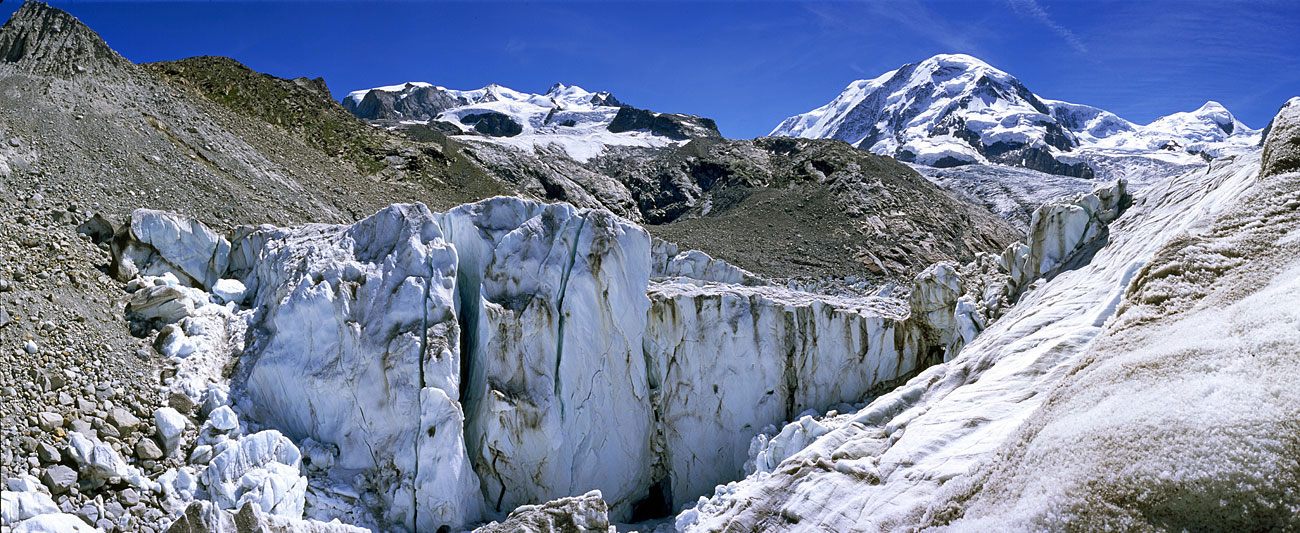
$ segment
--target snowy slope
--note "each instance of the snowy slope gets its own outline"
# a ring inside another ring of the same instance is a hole
[[[525,93],[494,84],[477,90],[466,91],[452,90],[422,82],[353,91],[342,102],[347,109],[362,118],[437,123],[441,128],[466,134],[462,139],[495,143],[530,151],[540,146],[558,146],[572,158],[584,162],[600,154],[608,146],[661,147],[681,143],[683,139],[675,138],[645,129],[613,133],[609,127],[625,106],[608,92],[591,92],[577,86],[556,83],[544,94]],[[699,118],[680,115],[669,115],[685,121]]]
[[[1107,111],[1089,106],[1041,98],[1028,90],[1017,78],[968,55],[938,55],[918,63],[909,64],[874,79],[854,81],[829,104],[785,120],[772,131],[771,135],[839,139],[867,150],[926,165],[944,167],[973,163],[998,163],[1078,177],[1117,177],[1133,162],[1097,163],[1098,158],[1154,157],[1171,165],[1203,164],[1206,158],[1245,153],[1259,142],[1259,131],[1248,128],[1217,102],[1208,102],[1198,110],[1165,116],[1143,127]]]
[[[1145,349],[1122,364],[1140,365],[1159,352],[1185,354],[1196,342],[1171,345],[1159,339],[1215,337],[1213,312],[1224,315],[1229,330],[1252,336],[1215,345],[1214,366],[1193,366],[1198,392],[1170,389],[1178,379],[1122,381],[1136,371],[1110,372],[1109,392],[1088,393],[1075,371],[1092,360],[1126,353],[1111,346],[1117,331],[1179,310],[1211,290],[1214,277],[1259,256],[1290,257],[1290,267],[1269,264],[1266,273],[1294,272],[1297,193],[1292,179],[1284,191],[1267,190],[1258,177],[1259,154],[1213,162],[1207,172],[1200,169],[1148,187],[1140,200],[1110,227],[1109,242],[1085,266],[1032,286],[1019,303],[950,361],[934,367],[854,414],[821,420],[821,436],[768,471],[728,485],[678,517],[678,526],[692,532],[731,529],[779,531],[816,527],[860,531],[911,529],[918,522],[940,526],[957,515],[971,493],[977,493],[981,522],[959,529],[1060,529],[1045,516],[1071,517],[1063,502],[1105,511],[1104,492],[1093,490],[1096,479],[1136,470],[1147,501],[1187,480],[1206,484],[1220,472],[1231,477],[1253,468],[1214,458],[1205,448],[1178,437],[1200,434],[1202,413],[1226,405],[1209,398],[1234,397],[1228,405],[1240,416],[1248,412],[1248,387],[1227,385],[1234,376],[1256,376],[1262,364],[1232,362],[1245,352],[1284,353],[1296,344],[1265,347],[1262,338],[1291,320],[1290,333],[1273,338],[1293,342],[1294,317],[1272,313],[1266,322],[1251,323],[1258,312],[1207,310],[1203,318],[1188,319],[1185,333],[1145,331],[1127,336]],[[1236,455],[1266,470],[1241,477],[1242,485],[1201,487],[1229,500],[1251,503],[1252,485],[1267,492],[1290,481],[1268,475],[1268,468],[1285,468],[1285,445],[1270,447],[1262,429],[1228,430],[1213,445],[1229,445],[1242,433],[1261,439],[1256,447]],[[1124,435],[1162,426],[1169,410],[1189,411],[1183,430],[1163,433],[1170,442],[1124,445],[1126,437],[1110,438],[1120,425]],[[1254,270],[1255,287],[1269,286],[1260,303],[1277,302],[1294,292],[1293,276],[1279,274],[1274,282]],[[1045,417],[1044,442],[1025,453],[1013,439],[1023,424]],[[1274,394],[1251,416],[1272,425],[1285,418],[1287,400]],[[1243,230],[1277,245],[1288,244],[1293,251],[1266,252],[1267,247],[1235,248],[1232,235]],[[1125,469],[1131,462],[1106,463],[1106,456],[1119,445],[1127,457],[1148,461],[1138,470]],[[998,491],[969,476],[989,464]],[[1074,401],[1054,390],[1077,383],[1088,399]],[[1184,365],[1174,357],[1152,369],[1154,379]],[[1166,444],[1179,452],[1187,464],[1157,459]],[[1037,466],[1019,469],[1003,454],[1022,454]],[[1231,414],[1210,424],[1216,428],[1251,427],[1230,422]],[[1073,472],[1057,472],[1063,461],[1079,465]],[[1066,480],[1059,486],[1037,481],[1045,476]],[[1077,456],[1055,450],[1069,446],[1082,453]],[[1123,394],[1126,400],[1108,400],[1107,394]],[[1018,520],[1011,525],[1002,522],[1013,512]],[[1068,400],[1077,412],[1056,406]],[[1134,280],[1150,279],[1145,291]],[[1161,383],[1151,391],[1141,381]],[[1281,493],[1261,492],[1282,502]],[[1183,249],[1191,241],[1194,257]]]
[[[1088,106],[1044,99],[1055,118],[1079,140],[1081,156],[1095,160],[1098,156],[1115,159],[1142,157],[1174,164],[1201,164],[1207,159],[1246,153],[1254,150],[1260,142],[1261,131],[1250,128],[1240,121],[1218,102],[1209,101],[1195,111],[1174,113],[1157,119],[1147,125],[1136,125],[1109,112]]]

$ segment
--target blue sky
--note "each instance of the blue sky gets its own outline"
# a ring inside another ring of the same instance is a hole
[[[50,2],[81,18],[126,57],[139,63],[201,55],[231,56],[256,70],[284,77],[323,76],[337,98],[354,89],[419,80],[464,90],[494,83],[537,93],[558,81],[613,93],[626,103],[659,111],[694,113],[714,118],[728,137],[763,136],[785,117],[825,104],[854,79],[867,78],[938,53],[966,52],[1014,75],[1040,96],[1103,107],[1139,124],[1176,111],[1194,110],[1207,100],[1219,100],[1250,127],[1262,127],[1288,97],[1300,94],[1300,2],[1163,1],[1115,2],[1020,0],[941,2],[900,1],[815,3],[771,2],[366,2],[362,3]],[[0,16],[7,18],[19,2],[0,3]]]

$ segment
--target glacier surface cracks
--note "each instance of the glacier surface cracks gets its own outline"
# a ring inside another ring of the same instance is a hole
[[[826,432],[806,414],[848,409],[956,353],[1009,308],[1032,281],[1084,263],[1127,201],[1123,182],[1040,209],[1027,242],[964,266],[940,263],[917,277],[909,299],[817,295],[772,285],[732,265],[651,238],[642,228],[607,212],[500,197],[433,214],[420,204],[393,205],[351,226],[244,227],[226,238],[178,215],[138,210],[114,260],[143,296],[165,286],[178,296],[161,303],[155,297],[138,310],[169,331],[170,354],[183,367],[172,387],[212,407],[234,406],[248,435],[229,442],[289,450],[252,461],[291,496],[287,506],[255,493],[267,511],[295,520],[335,520],[380,529],[433,531],[442,526],[466,527],[520,506],[598,491],[616,521],[664,514],[750,472],[769,470],[798,445]],[[218,306],[214,294],[237,284],[246,287]],[[217,508],[233,510],[241,495],[213,499]],[[797,419],[798,430],[775,432],[776,424]],[[167,478],[168,487],[188,487],[182,474]],[[220,364],[197,365],[211,352]],[[207,496],[200,487],[177,498]],[[196,327],[207,316],[214,334]],[[239,480],[242,472],[213,475]]]

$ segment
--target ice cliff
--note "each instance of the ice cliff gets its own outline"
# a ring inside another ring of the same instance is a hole
[[[392,206],[350,226],[241,227],[225,237],[179,215],[139,210],[116,238],[116,275],[131,282],[139,303],[132,315],[141,330],[160,329],[158,345],[181,367],[171,386],[203,406],[203,415],[233,408],[243,422],[220,441],[178,442],[178,447],[207,461],[166,478],[165,489],[180,499],[209,500],[228,513],[251,501],[266,513],[418,531],[471,525],[519,507],[599,491],[615,521],[663,514],[743,474],[752,435],[776,423],[860,401],[942,359],[945,348],[930,341],[948,338],[958,294],[934,290],[932,277],[919,277],[913,299],[831,297],[775,287],[732,265],[651,238],[645,230],[606,211],[501,197],[434,214],[418,204]],[[224,451],[245,449],[266,460],[232,470]],[[265,488],[247,494],[236,486],[252,474]],[[261,443],[267,430],[276,432],[284,444]]]

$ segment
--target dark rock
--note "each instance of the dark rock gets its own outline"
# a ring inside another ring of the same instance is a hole
[[[418,87],[409,83],[404,90],[406,96],[399,98],[398,93],[376,90],[369,90],[358,103],[350,99],[343,99],[343,107],[358,117],[371,120],[380,119],[405,120],[418,119],[423,120],[436,116],[443,111],[472,103],[464,98],[453,96],[440,87]]]
[[[92,218],[81,224],[77,228],[76,233],[88,236],[94,244],[98,244],[110,242],[115,234],[115,230],[111,222],[99,214],[95,214]]]
[[[696,138],[721,137],[714,120],[693,115],[657,113],[624,105],[607,127],[608,131],[615,133],[643,130],[674,139],[681,140]]]
[[[78,478],[77,471],[65,465],[55,465],[45,470],[42,476],[42,483],[50,490],[52,495],[60,495],[68,491],[77,486]]]
[[[139,492],[132,488],[128,488],[121,491],[118,495],[119,500],[124,506],[133,507],[140,503],[141,498]]]
[[[214,526],[219,523],[214,514],[214,508],[207,505],[203,502],[196,501],[191,503],[180,517],[167,529],[167,533],[211,533],[215,531]]]
[[[131,431],[140,425],[141,421],[127,410],[120,407],[115,407],[108,413],[108,421],[117,428],[122,431]]]
[[[464,124],[474,124],[474,130],[485,135],[496,137],[512,137],[520,134],[523,130],[522,126],[516,122],[509,116],[502,113],[492,112],[485,112],[464,115],[460,120]]]
[[[152,439],[142,438],[136,443],[134,451],[137,458],[144,460],[155,460],[163,457],[163,453],[160,447]]]
[[[53,446],[47,443],[42,442],[37,445],[37,450],[38,458],[44,463],[57,463],[61,461],[62,457],[58,450]]]
[[[75,515],[90,525],[94,525],[99,520],[100,516],[98,508],[92,503],[89,502],[84,504],[73,513]]]
[[[602,91],[592,96],[591,101],[592,104],[597,106],[618,107],[623,107],[625,105],[608,92]]]
[[[1261,159],[1261,176],[1269,176],[1289,172],[1300,171],[1300,98],[1293,98],[1281,109],[1272,122],[1272,126],[1266,138]]]
[[[188,414],[193,410],[196,405],[194,401],[187,395],[179,392],[173,392],[168,399],[168,406],[169,406],[183,414]]]
[[[457,135],[461,135],[465,134],[464,130],[449,122],[438,120],[431,120],[426,124],[429,128],[441,134],[450,136]]]

